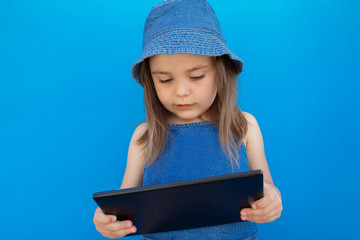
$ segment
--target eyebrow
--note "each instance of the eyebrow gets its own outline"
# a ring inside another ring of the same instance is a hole
[[[202,65],[200,66],[199,66],[186,70],[187,73],[191,73],[190,72],[206,68],[207,68],[211,65]],[[172,74],[169,72],[156,70],[151,73],[153,74]]]

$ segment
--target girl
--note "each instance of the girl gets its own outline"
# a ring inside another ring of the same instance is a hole
[[[126,188],[191,179],[256,169],[262,169],[264,176],[264,197],[253,203],[251,208],[241,209],[239,216],[243,221],[235,223],[209,227],[159,233],[145,235],[142,239],[258,239],[257,223],[271,222],[279,218],[282,210],[281,194],[273,183],[264,153],[263,140],[257,121],[251,114],[242,112],[236,104],[237,76],[241,73],[243,62],[227,48],[218,20],[210,5],[204,0],[167,0],[153,7],[145,23],[142,55],[132,68],[132,77],[144,87],[144,96],[147,116],[146,121],[137,127],[130,142],[126,169],[121,188]],[[131,221],[117,221],[116,216],[106,215],[97,207],[94,217],[94,222],[98,231],[105,237],[116,238],[136,232],[136,228]]]

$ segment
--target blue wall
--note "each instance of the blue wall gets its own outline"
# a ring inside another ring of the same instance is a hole
[[[19,1],[0,0],[0,202],[0,219],[1,239],[103,239],[95,230],[92,220],[96,205],[91,198],[93,192],[118,188],[121,183],[126,161],[128,143],[136,124],[144,120],[142,89],[131,79],[130,67],[140,54],[143,24],[152,5],[158,2],[154,0],[132,1],[97,0],[83,1]],[[357,227],[360,200],[358,171],[360,159],[356,149],[359,145],[359,130],[360,30],[360,2],[355,0],[329,1],[322,0],[282,1],[230,1],[210,0],[217,14],[230,48],[244,60],[244,70],[240,77],[241,84],[239,102],[243,110],[255,115],[263,132],[266,154],[275,183],[282,192],[284,208],[282,218],[272,223],[260,225],[262,239],[360,239]]]

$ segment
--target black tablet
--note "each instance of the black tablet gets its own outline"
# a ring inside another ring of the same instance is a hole
[[[131,220],[137,229],[136,233],[128,235],[144,234],[210,226],[215,225],[232,223],[241,221],[240,212],[242,208],[250,207],[251,203],[263,197],[263,174],[261,170],[253,170],[244,172],[222,175],[191,180],[174,182],[165,184],[153,185],[95,193],[93,194],[93,198],[105,214],[117,215],[118,221],[127,220]]]

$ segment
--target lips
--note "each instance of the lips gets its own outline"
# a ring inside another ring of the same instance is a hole
[[[176,107],[177,108],[180,110],[185,110],[189,109],[195,105],[193,104],[177,104]]]

